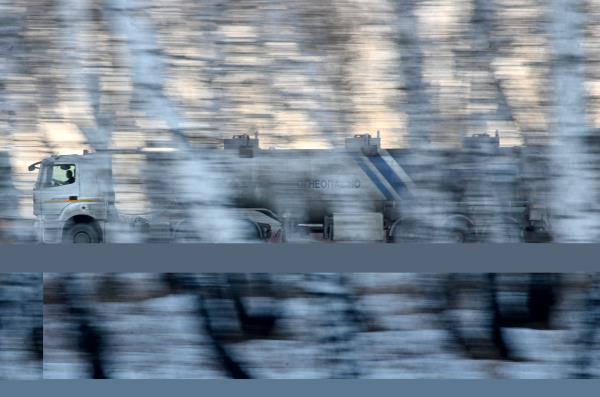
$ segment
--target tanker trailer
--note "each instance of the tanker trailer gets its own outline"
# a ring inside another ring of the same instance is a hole
[[[253,235],[252,241],[378,241],[382,242],[417,241],[476,241],[482,236],[491,235],[494,228],[508,226],[511,241],[520,237],[526,205],[519,195],[519,151],[513,148],[499,148],[499,136],[478,135],[469,140],[463,149],[430,149],[426,156],[409,149],[381,149],[379,135],[362,134],[347,138],[343,148],[318,149],[265,150],[260,148],[257,136],[240,135],[224,140],[223,149],[202,149],[198,152],[206,166],[200,171],[191,163],[184,167],[178,152],[157,153],[138,149],[128,153],[145,156],[142,185],[148,187],[146,197],[152,204],[152,214],[126,215],[116,210],[111,155],[128,151],[109,151],[79,155],[53,156],[30,166],[30,170],[40,169],[34,193],[34,209],[39,240],[47,242],[92,242],[109,241],[111,227],[126,225],[150,241],[213,241],[221,228],[243,225],[244,235]],[[425,156],[436,162],[423,163]],[[503,236],[495,236],[495,241],[502,241]]]

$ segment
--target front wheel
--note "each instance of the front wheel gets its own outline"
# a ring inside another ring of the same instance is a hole
[[[87,223],[76,223],[67,229],[64,234],[63,239],[63,243],[86,244],[94,244],[100,242],[100,237],[99,233],[95,227],[91,224]]]

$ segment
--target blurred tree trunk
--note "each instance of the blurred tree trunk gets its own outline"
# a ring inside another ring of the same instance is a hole
[[[579,378],[591,378],[595,377],[594,368],[598,368],[598,365],[594,366],[594,352],[597,345],[596,341],[600,332],[600,274],[596,273],[591,275],[591,285],[584,300],[583,318],[579,324],[578,335],[576,349],[575,376]]]
[[[316,93],[313,99],[317,105],[316,110],[312,111],[311,115],[319,127],[324,140],[334,147],[339,145],[340,140],[349,135],[354,113],[352,98],[354,94],[353,83],[350,73],[351,64],[356,56],[352,47],[352,25],[351,13],[344,13],[344,3],[333,0],[327,0],[322,2],[304,2],[297,5],[296,15],[301,33],[298,43],[302,52],[307,55],[320,58],[320,62],[313,62],[308,66],[309,78],[314,87]],[[331,95],[325,96],[321,94],[324,90]]]
[[[177,200],[179,212],[183,212],[181,219],[185,219],[189,224],[188,228],[202,240],[231,238],[232,228],[227,222],[232,220],[220,209],[228,204],[230,197],[224,184],[219,183],[221,170],[200,152],[194,148],[182,127],[186,121],[178,105],[169,97],[166,87],[168,77],[166,71],[167,57],[158,40],[156,28],[150,18],[136,11],[144,7],[143,2],[134,2],[129,10],[121,10],[117,0],[106,0],[106,8],[109,12],[110,24],[113,36],[125,37],[125,46],[120,56],[129,61],[133,83],[132,110],[140,112],[143,118],[166,125],[168,141],[166,145],[177,150],[177,156],[172,163],[157,164],[153,174],[146,174],[147,179],[157,178],[157,184],[164,185],[164,190]],[[161,130],[158,128],[153,131],[144,131],[147,141],[151,141],[150,134]],[[203,176],[202,183],[198,183],[199,176]]]
[[[552,98],[551,115],[554,145],[551,157],[552,165],[550,178],[553,178],[552,210],[553,230],[558,241],[567,242],[588,242],[597,241],[600,236],[600,224],[597,176],[599,171],[598,154],[594,155],[589,144],[590,139],[594,135],[588,124],[584,72],[585,74],[584,29],[587,23],[584,0],[552,0],[548,6],[548,27],[552,58],[551,63]]]
[[[427,83],[424,76],[424,47],[425,43],[417,15],[415,2],[411,0],[398,0],[394,3],[398,22],[398,36],[396,41],[400,55],[400,88],[404,93],[407,102],[399,107],[399,111],[406,114],[407,141],[411,150],[410,161],[415,168],[412,178],[416,186],[416,197],[405,203],[401,214],[402,222],[414,225],[407,228],[401,227],[401,235],[395,239],[425,241],[437,239],[439,228],[444,225],[449,215],[454,212],[447,192],[441,186],[447,164],[436,150],[432,146],[432,139],[440,135],[444,125],[439,109],[434,108],[431,88]]]

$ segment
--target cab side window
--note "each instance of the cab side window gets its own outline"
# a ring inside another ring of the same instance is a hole
[[[74,164],[61,164],[59,165],[53,165],[47,169],[46,186],[51,187],[62,186],[72,184],[76,181],[76,168]]]

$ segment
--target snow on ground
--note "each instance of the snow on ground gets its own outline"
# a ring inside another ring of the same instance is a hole
[[[573,306],[579,291],[564,293],[556,317],[556,326],[551,329],[504,328],[504,333],[519,359],[512,361],[467,358],[451,341],[437,311],[431,309],[430,295],[415,293],[415,284],[424,281],[420,275],[354,275],[348,283],[361,292],[356,298],[355,306],[368,324],[356,330],[348,344],[350,351],[340,353],[340,360],[354,360],[362,378],[562,378],[571,376],[573,372],[575,325],[582,314],[578,307]],[[221,378],[226,376],[216,360],[215,353],[196,313],[196,297],[192,294],[180,293],[127,302],[105,302],[94,305],[98,323],[105,332],[110,345],[109,374],[117,378]],[[307,286],[307,293],[282,298],[278,300],[255,297],[245,297],[246,304],[254,311],[272,307],[282,315],[274,335],[267,339],[230,339],[226,345],[230,351],[255,378],[326,378],[334,375],[330,346],[326,346],[324,326],[345,327],[338,318],[325,318],[342,303],[335,302],[340,291],[334,286],[326,287],[326,276],[312,284],[300,275],[284,275],[273,286],[283,288]],[[45,304],[45,346],[44,377],[49,378],[74,378],[86,376],[85,366],[74,342],[73,325],[60,304]],[[234,333],[240,329],[229,299],[209,298],[214,324]],[[466,324],[478,328],[466,317],[485,318],[474,309],[459,310]],[[335,298],[327,298],[327,291]]]

